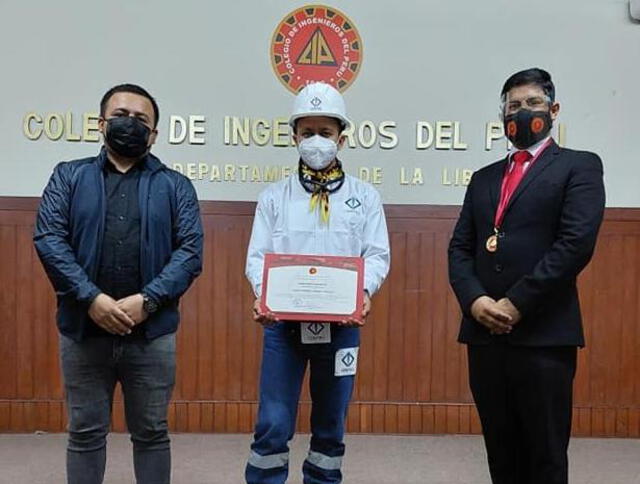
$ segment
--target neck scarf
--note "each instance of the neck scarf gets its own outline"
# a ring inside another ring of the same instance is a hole
[[[345,175],[340,161],[336,159],[334,166],[326,170],[318,171],[311,169],[300,159],[298,173],[300,183],[307,192],[311,193],[310,206],[310,212],[313,212],[317,207],[320,212],[321,219],[324,223],[328,223],[329,219],[329,194],[338,190],[342,185],[344,181]]]

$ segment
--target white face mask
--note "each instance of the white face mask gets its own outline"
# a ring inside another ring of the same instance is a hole
[[[328,166],[336,157],[338,150],[338,146],[332,139],[323,137],[319,135],[315,135],[304,139],[298,143],[298,151],[304,163],[312,169],[317,171],[322,170]]]

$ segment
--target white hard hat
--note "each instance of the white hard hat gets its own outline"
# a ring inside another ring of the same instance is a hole
[[[290,126],[294,129],[296,120],[304,117],[317,116],[324,116],[338,119],[346,129],[351,123],[346,114],[346,109],[344,100],[339,91],[329,84],[321,82],[317,82],[306,85],[296,97],[294,102],[293,111],[289,121]]]

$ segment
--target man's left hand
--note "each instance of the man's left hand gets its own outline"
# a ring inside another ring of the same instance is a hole
[[[371,301],[370,297],[366,291],[365,291],[363,299],[363,306],[361,314],[361,319],[349,318],[338,323],[339,326],[348,327],[360,327],[365,326],[366,318],[370,312],[371,308]]]
[[[139,324],[148,318],[148,313],[143,309],[144,300],[142,294],[138,293],[119,300],[117,302],[118,307],[123,311],[137,324]]]
[[[511,320],[506,324],[514,325],[518,323],[521,319],[521,314],[519,311],[508,298],[503,298],[497,301],[498,307],[511,316]]]

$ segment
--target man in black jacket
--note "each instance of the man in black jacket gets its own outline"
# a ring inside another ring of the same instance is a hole
[[[175,378],[175,332],[179,323],[178,301],[201,270],[203,236],[196,194],[190,180],[160,163],[149,151],[156,139],[159,111],[156,102],[147,91],[137,85],[123,84],[110,89],[101,100],[99,127],[105,141],[99,156],[57,164],[43,194],[37,218],[34,240],[38,254],[56,292],[58,303],[57,321],[60,333],[60,349],[69,421],[69,438],[67,452],[68,484],[98,484],[103,482],[106,456],[106,436],[109,429],[113,393],[117,381],[122,386],[127,424],[133,444],[136,480],[140,484],[162,484],[170,482],[170,451],[167,424],[167,409]]]
[[[575,278],[591,259],[602,218],[605,201],[601,160],[596,154],[560,148],[549,135],[559,111],[552,79],[546,71],[534,68],[516,73],[507,80],[502,90],[503,116],[506,135],[514,146],[507,157],[476,172],[472,178],[449,248],[450,281],[461,306],[463,316],[459,341],[468,345],[469,375],[471,388],[481,419],[493,484],[567,484],[567,450],[570,434],[572,407],[572,388],[576,365],[576,348],[585,345]]]

